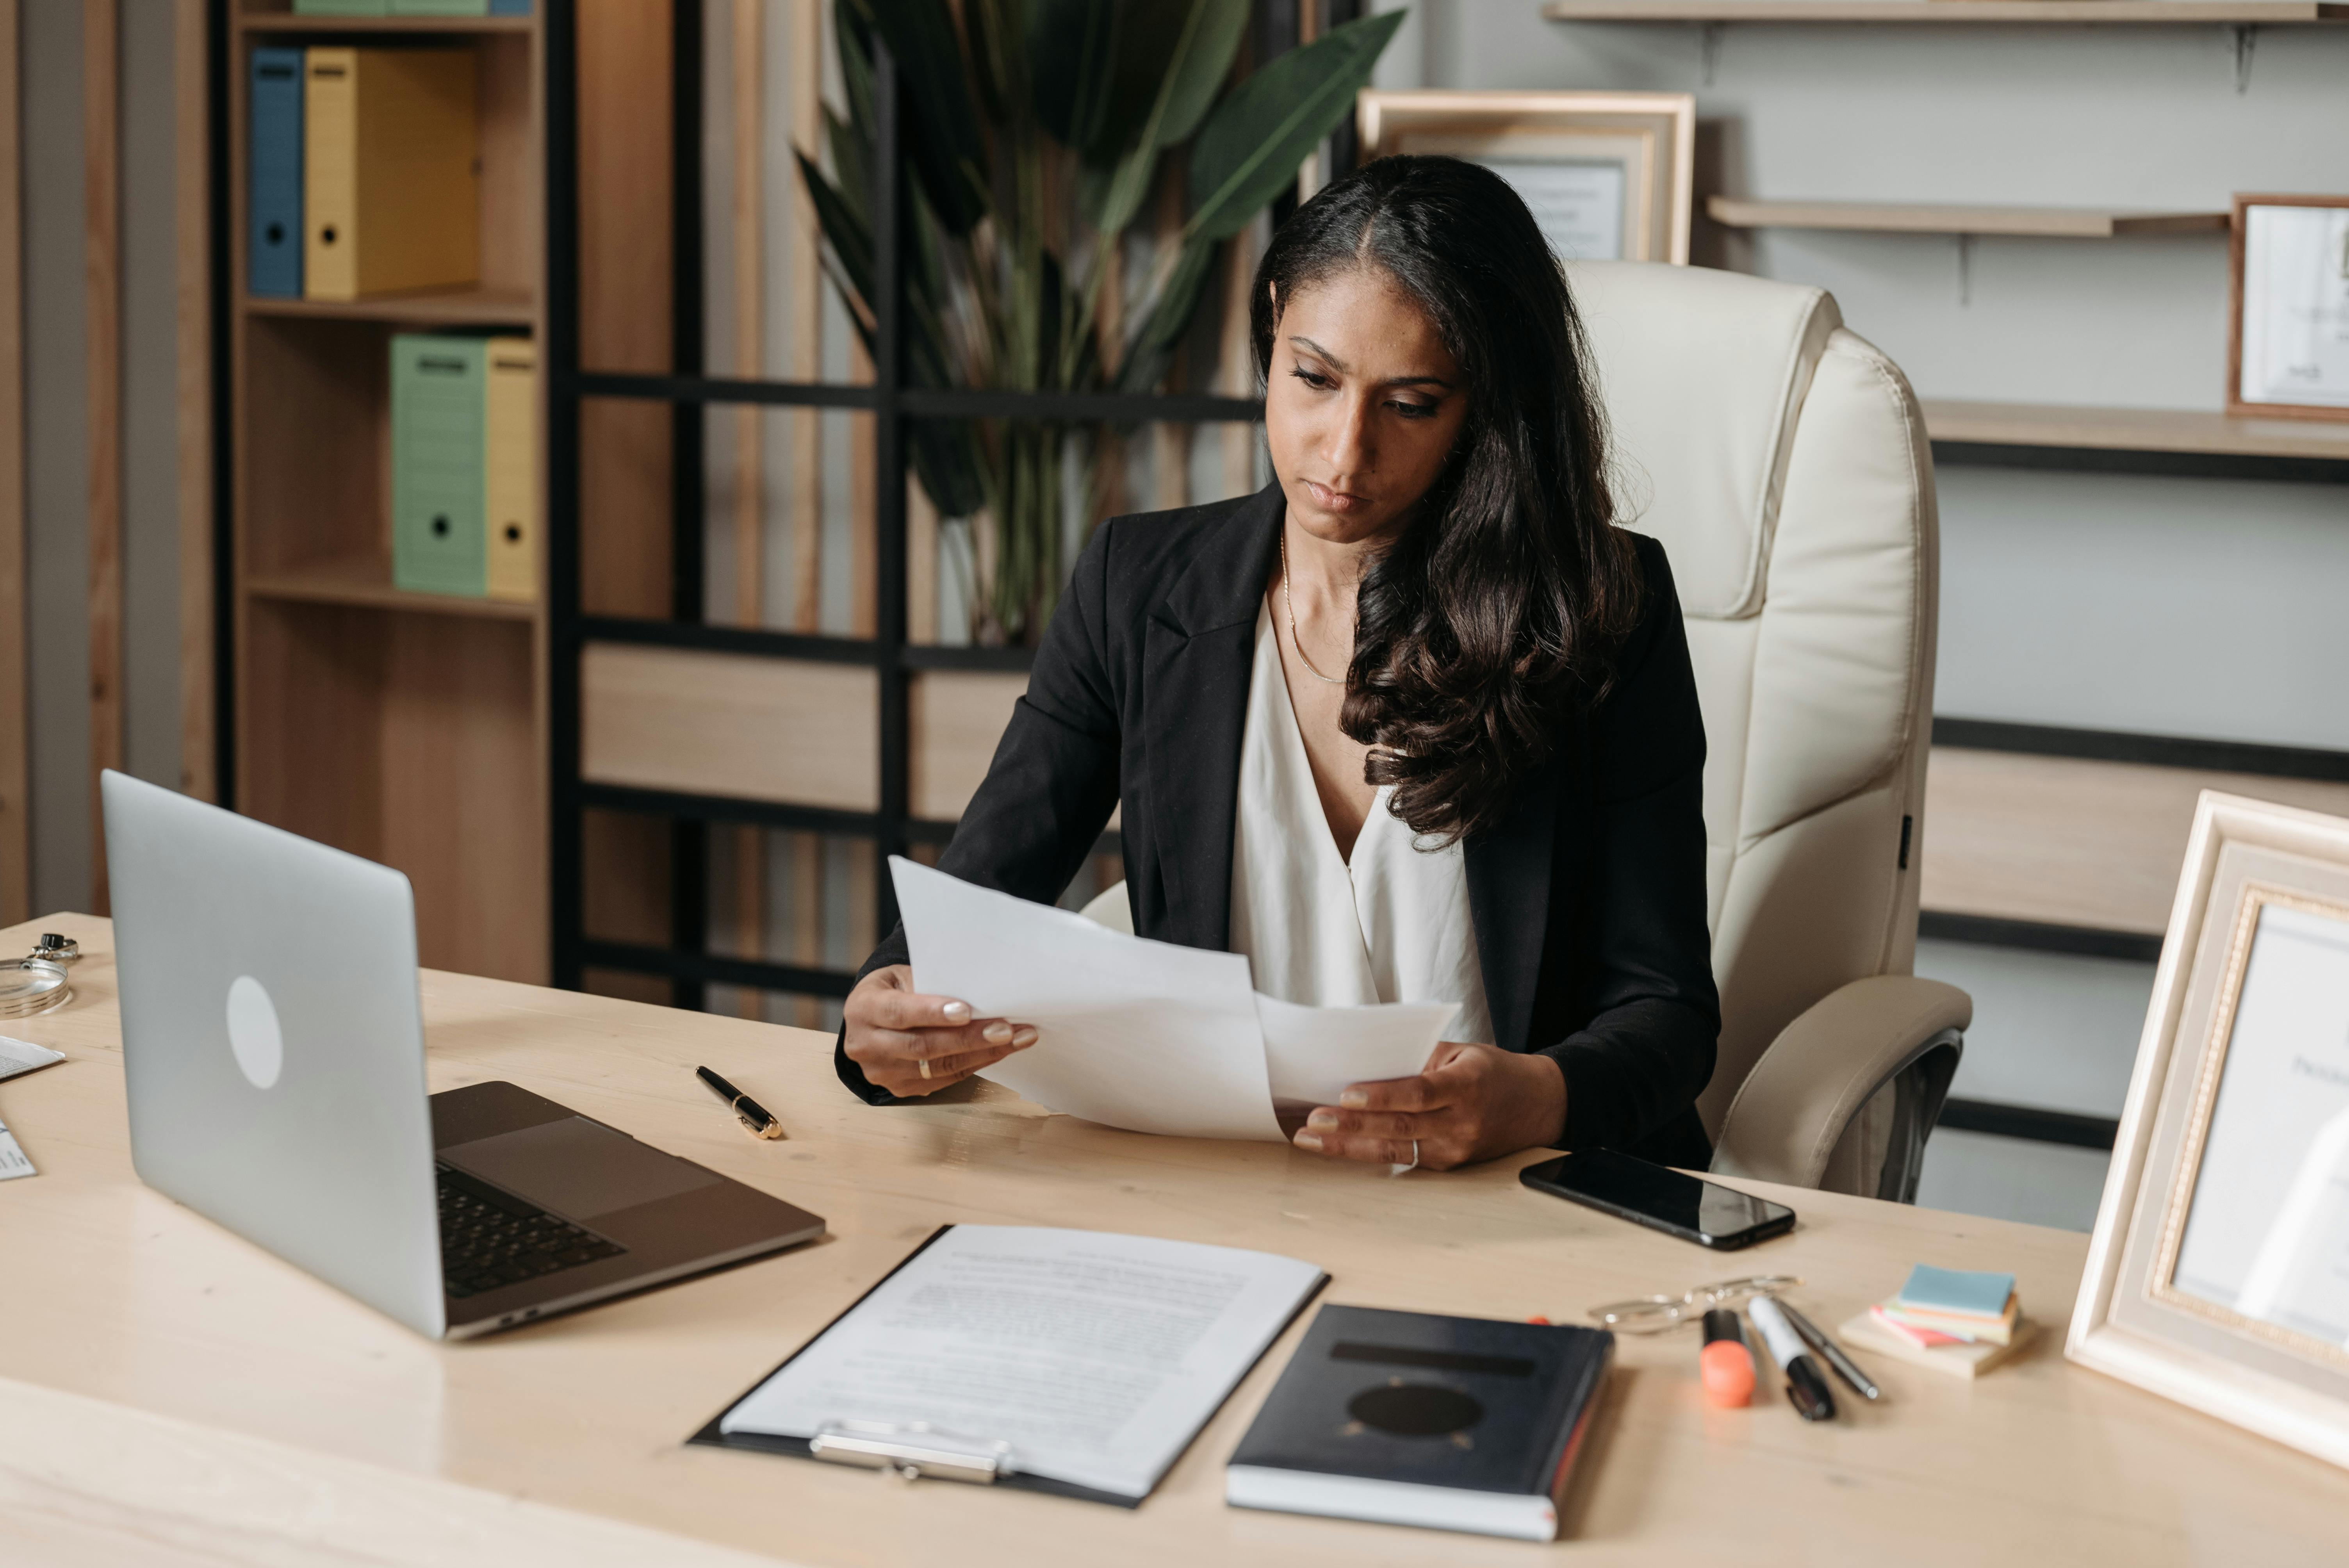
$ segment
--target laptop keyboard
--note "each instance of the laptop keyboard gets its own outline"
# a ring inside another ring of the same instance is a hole
[[[459,1299],[625,1253],[628,1249],[441,1163],[437,1166],[440,1226],[445,1293]]]

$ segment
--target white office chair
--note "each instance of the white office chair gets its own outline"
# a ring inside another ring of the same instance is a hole
[[[1897,366],[1842,325],[1837,304],[1824,291],[1721,272],[1637,263],[1571,266],[1612,428],[1621,521],[1662,541],[1676,575],[1705,720],[1709,916],[1723,1016],[1717,1068],[1698,1109],[1716,1144],[1715,1171],[1906,1202],[1913,1201],[1924,1149],[1956,1068],[1972,1006],[1963,991],[1912,975],[1935,653],[1939,538],[1929,447],[1915,397]],[[1101,923],[1131,929],[1122,883],[1086,906]]]

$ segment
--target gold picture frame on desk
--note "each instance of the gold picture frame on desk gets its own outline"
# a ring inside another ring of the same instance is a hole
[[[2238,195],[2232,206],[2227,412],[2231,416],[2349,421],[2349,195]]]
[[[1493,168],[1518,190],[1562,259],[1689,263],[1695,118],[1692,94],[1652,92],[1365,90],[1358,97],[1357,127],[1363,160],[1394,153],[1449,154]]]
[[[2200,797],[2066,1347],[2069,1358],[2334,1463],[2349,1468],[2349,820],[2207,791]]]

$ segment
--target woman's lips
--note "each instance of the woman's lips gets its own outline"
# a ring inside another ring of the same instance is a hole
[[[1317,506],[1330,512],[1340,513],[1360,509],[1369,504],[1367,498],[1334,490],[1309,479],[1306,482],[1309,493]]]

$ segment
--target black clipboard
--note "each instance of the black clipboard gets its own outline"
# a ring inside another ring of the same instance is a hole
[[[726,1433],[720,1429],[725,1416],[862,1306],[871,1295],[955,1226],[948,1224],[935,1229],[922,1243],[807,1341],[758,1379],[686,1440],[692,1444],[814,1460],[811,1439],[751,1433]],[[990,1484],[1136,1510],[1149,1494],[1134,1497],[1018,1471],[997,1477]],[[1268,1340],[1264,1349],[1241,1370],[1232,1385],[1235,1390],[1330,1282],[1326,1270]],[[1207,1412],[1169,1461],[1166,1470],[1171,1471],[1229,1398],[1230,1391]],[[1164,1472],[1152,1485],[1152,1493]]]

